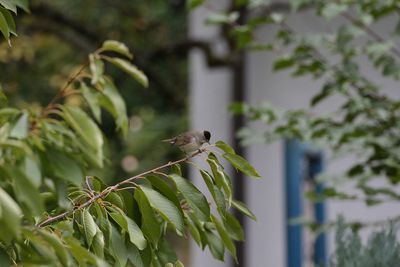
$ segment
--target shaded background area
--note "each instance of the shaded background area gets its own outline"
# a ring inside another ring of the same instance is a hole
[[[99,1],[95,0],[83,1],[74,0],[44,1],[30,1],[31,14],[21,13],[17,16],[18,38],[12,38],[12,48],[5,42],[0,43],[0,78],[11,105],[24,106],[34,103],[45,105],[65,83],[78,66],[85,63],[88,54],[96,49],[107,39],[114,39],[124,42],[134,54],[134,62],[149,76],[150,84],[149,89],[144,89],[124,73],[109,65],[107,71],[113,77],[127,104],[127,108],[130,119],[130,130],[126,140],[122,140],[116,132],[111,117],[104,111],[102,128],[108,139],[107,147],[109,162],[105,169],[99,172],[99,176],[111,183],[113,179],[118,180],[178,156],[179,152],[159,141],[187,129],[187,60],[185,50],[169,50],[176,43],[185,40],[187,30],[185,2],[181,0],[159,1],[127,1],[115,0]],[[67,101],[78,101],[72,95]]]

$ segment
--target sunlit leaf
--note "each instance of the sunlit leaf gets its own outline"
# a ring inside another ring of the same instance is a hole
[[[128,61],[123,59],[117,58],[107,58],[107,60],[114,64],[116,66],[130,75],[142,85],[145,87],[148,87],[148,79],[146,75],[134,65],[132,64]]]
[[[102,50],[107,51],[112,51],[120,54],[123,55],[132,60],[133,59],[133,55],[130,52],[127,46],[123,43],[113,40],[106,40],[103,44],[101,48]]]
[[[246,175],[257,178],[259,178],[261,177],[255,169],[255,168],[248,163],[244,158],[240,156],[235,154],[234,154],[227,153],[223,154],[223,157],[231,163],[234,167],[242,172]]]
[[[245,204],[237,200],[233,200],[232,203],[233,207],[234,207],[244,214],[250,218],[255,221],[257,220],[256,216],[251,212]]]
[[[28,117],[28,113],[26,112],[22,112],[22,113],[14,123],[10,131],[10,137],[12,137],[18,139],[22,139],[27,137],[28,135],[29,124]]]

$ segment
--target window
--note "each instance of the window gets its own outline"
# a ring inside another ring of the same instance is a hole
[[[320,234],[316,236],[306,229],[299,221],[300,218],[320,224],[324,223],[325,217],[325,203],[321,202],[315,203],[304,199],[304,193],[308,191],[321,192],[323,188],[322,184],[316,183],[315,178],[323,169],[323,157],[321,152],[313,150],[310,146],[301,143],[295,140],[288,140],[285,144],[285,178],[286,184],[285,191],[286,200],[287,244],[287,267],[312,266],[323,266],[327,263],[326,250],[326,238],[324,233]]]

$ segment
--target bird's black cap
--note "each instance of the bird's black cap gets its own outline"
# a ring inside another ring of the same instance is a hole
[[[203,131],[204,136],[207,141],[209,141],[211,137],[211,133],[208,131]]]

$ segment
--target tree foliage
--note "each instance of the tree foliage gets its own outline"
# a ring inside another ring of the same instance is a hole
[[[148,170],[112,185],[107,186],[100,177],[91,174],[94,170],[103,168],[105,162],[104,151],[105,137],[99,126],[102,122],[102,112],[107,111],[113,116],[117,131],[126,136],[128,124],[125,102],[113,80],[106,72],[106,65],[111,64],[125,72],[144,87],[148,86],[147,76],[132,62],[133,56],[125,44],[108,39],[100,48],[89,54],[87,61],[77,69],[68,81],[46,106],[9,107],[5,94],[1,90],[0,126],[0,265],[103,266],[183,266],[166,239],[167,233],[174,233],[179,236],[191,236],[202,249],[209,248],[215,259],[224,260],[225,249],[236,259],[235,241],[244,241],[242,228],[231,212],[231,208],[235,208],[251,218],[256,219],[244,204],[234,200],[232,194],[232,182],[222,163],[223,158],[235,168],[248,175],[259,178],[257,171],[243,158],[236,154],[230,146],[221,141],[183,158]],[[180,166],[200,154],[206,154],[209,169],[198,169],[212,198],[212,204],[199,189],[183,176]],[[19,6],[17,1],[0,1],[1,7],[12,11]],[[65,98],[75,94],[80,101],[64,103]],[[4,37],[9,40],[9,34],[2,30]]]
[[[258,140],[270,141],[282,138],[294,138],[328,148],[336,155],[354,156],[355,162],[346,172],[340,175],[355,184],[357,194],[349,194],[332,185],[336,183],[334,177],[329,177],[324,180],[328,186],[321,194],[307,194],[313,199],[321,200],[326,198],[353,199],[364,200],[369,206],[388,201],[399,200],[400,196],[396,188],[400,181],[400,171],[398,147],[400,103],[397,97],[392,97],[389,91],[366,75],[365,65],[370,64],[383,79],[400,80],[400,50],[393,39],[398,35],[399,22],[394,23],[398,9],[398,1],[343,1],[295,0],[288,3],[271,3],[247,1],[236,1],[236,7],[229,12],[219,15],[226,17],[220,23],[226,24],[242,49],[255,52],[260,51],[281,52],[273,64],[273,70],[290,72],[293,77],[312,77],[321,88],[310,100],[309,109],[282,110],[269,103],[253,106],[243,103],[234,103],[231,107],[232,112],[239,114],[246,114],[250,120],[260,121],[266,124],[266,130],[260,134],[250,128],[243,129],[241,134],[247,141]],[[332,24],[331,31],[300,33],[288,18],[292,15],[300,15],[304,12],[312,13],[323,22],[327,21]],[[261,27],[266,27],[276,32],[274,41],[266,43],[259,43],[256,31]],[[332,101],[336,103],[333,110],[326,114],[315,109],[325,101]],[[238,23],[237,9],[244,6],[248,9],[247,19],[242,24]],[[393,26],[383,33],[375,31],[375,26],[380,23],[385,23]],[[372,186],[373,180],[384,180],[381,187]]]
[[[239,133],[245,142],[269,142],[286,138],[310,143],[332,152],[333,157],[347,157],[353,160],[346,172],[320,176],[318,180],[326,187],[319,193],[309,192],[305,195],[315,202],[330,199],[363,201],[369,206],[400,200],[399,188],[400,178],[400,154],[397,148],[400,143],[399,135],[400,107],[398,93],[381,85],[382,81],[388,80],[395,85],[400,78],[400,49],[397,43],[400,26],[398,14],[399,4],[398,0],[377,1],[373,0],[355,1],[294,0],[286,2],[276,1],[231,1],[228,11],[212,11],[208,21],[221,26],[235,40],[239,51],[268,52],[279,54],[272,66],[274,71],[284,71],[294,78],[308,77],[313,79],[319,90],[310,100],[308,108],[286,110],[280,109],[267,102],[256,106],[243,103],[235,103],[230,107],[234,114],[245,114],[250,121],[258,121],[265,124],[265,129],[261,132],[250,127],[245,128]],[[349,237],[351,244],[338,242],[341,251],[337,251],[337,266],[386,266],[395,265],[399,254],[398,245],[393,244],[393,234],[382,233],[372,236],[370,244],[363,249],[358,237]],[[307,29],[307,33],[298,29],[290,18],[309,15],[314,23],[329,26]],[[376,223],[356,221],[347,225],[357,229]],[[265,30],[275,34],[272,42],[261,42]],[[396,248],[387,259],[383,247],[390,247],[389,243]],[[327,102],[331,103],[328,114],[321,109]],[[204,1],[189,1],[193,7]],[[369,73],[376,74],[380,80],[374,80]],[[342,190],[344,182],[352,190]],[[393,220],[399,221],[399,214],[393,214]],[[299,94],[298,88],[293,88],[295,94]],[[339,240],[344,236],[338,233]]]

